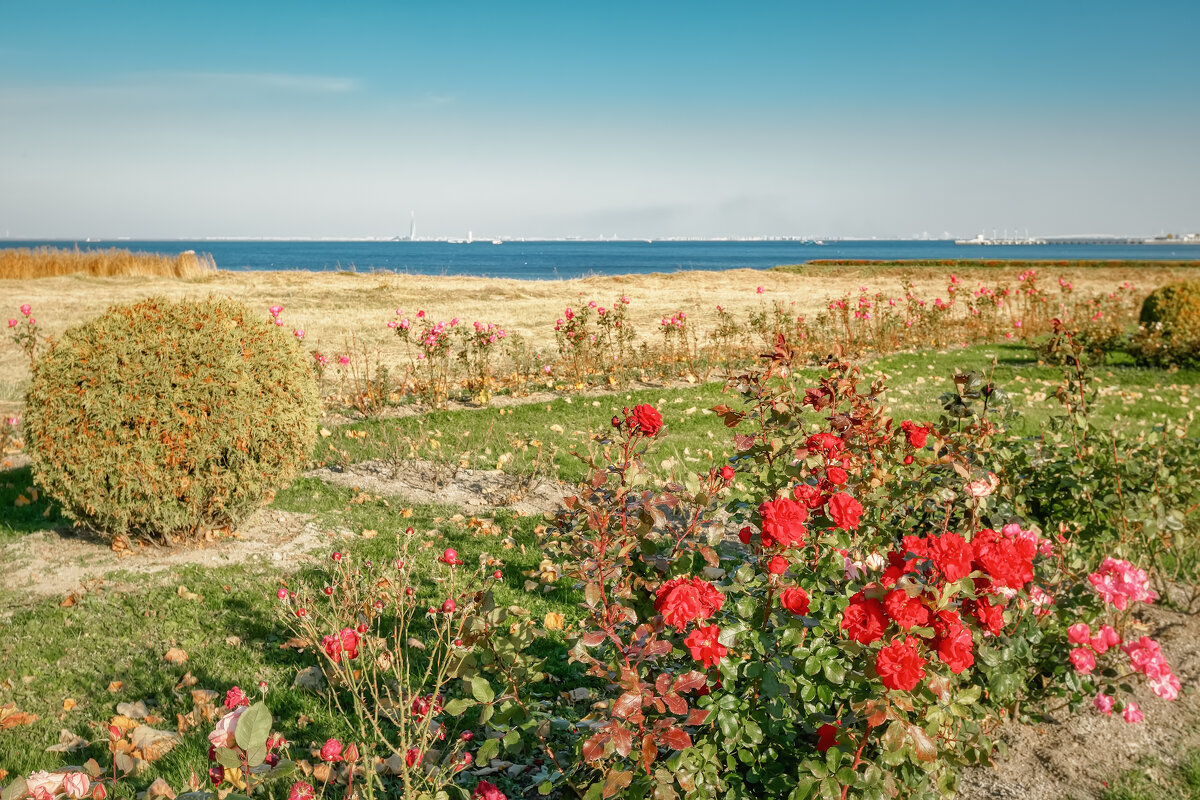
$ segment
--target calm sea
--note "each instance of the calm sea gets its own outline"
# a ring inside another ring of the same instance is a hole
[[[822,244],[775,241],[586,241],[548,241],[451,243],[447,242],[321,241],[141,241],[121,240],[84,242],[1,240],[0,247],[65,246],[83,249],[119,247],[131,250],[175,254],[189,250],[211,253],[220,268],[232,270],[385,270],[420,274],[485,276],[526,279],[550,279],[597,275],[744,268],[762,269],[820,259],[1137,260],[1200,260],[1200,246],[1140,245],[1081,245],[961,246],[949,241],[845,241]]]

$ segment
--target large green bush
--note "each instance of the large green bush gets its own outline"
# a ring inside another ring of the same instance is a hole
[[[1131,337],[1129,350],[1139,363],[1155,366],[1200,366],[1200,280],[1188,280],[1168,284],[1157,289],[1146,298],[1141,310],[1141,329]]]
[[[26,402],[25,431],[36,481],[61,504],[67,516],[110,537],[124,536],[168,543],[197,537],[212,529],[233,526],[275,490],[289,482],[311,453],[320,406],[316,383],[302,349],[280,329],[230,300],[212,299],[197,302],[153,299],[109,309],[105,314],[69,329],[37,362]]]

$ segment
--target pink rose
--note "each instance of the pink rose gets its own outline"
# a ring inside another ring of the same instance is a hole
[[[1100,691],[1093,700],[1093,704],[1096,709],[1106,715],[1111,715],[1115,704],[1115,698]]]
[[[228,713],[221,718],[212,732],[208,736],[210,743],[215,747],[224,747],[231,748],[236,745],[235,733],[238,720],[248,706],[240,706]]]
[[[1094,670],[1096,663],[1094,654],[1089,650],[1080,647],[1073,650],[1070,654],[1069,658],[1075,669],[1082,674],[1089,674]]]
[[[1123,711],[1122,715],[1126,723],[1139,723],[1143,721],[1144,716],[1136,702],[1129,702]]]
[[[31,304],[24,304],[20,306],[20,311],[22,315],[27,316],[31,314]]]
[[[38,800],[55,796],[61,792],[65,777],[64,773],[52,773],[45,771],[38,771],[30,774],[26,781],[27,792]],[[23,309],[29,307],[24,305]]]
[[[301,781],[297,781],[292,786],[289,792],[289,800],[312,800],[315,796],[314,788],[308,783]]]
[[[327,740],[320,750],[320,756],[323,761],[330,763],[334,763],[342,760],[343,745],[340,741],[331,738]]]
[[[63,780],[63,787],[67,797],[73,800],[80,800],[89,794],[90,790],[90,780],[87,774],[80,772],[71,772],[66,774]]]
[[[1088,644],[1091,634],[1089,624],[1082,622],[1071,625],[1068,629],[1068,639],[1071,644]]]

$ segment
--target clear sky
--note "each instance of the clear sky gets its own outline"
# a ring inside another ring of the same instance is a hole
[[[1200,2],[1179,2],[730,2],[419,2],[72,2],[0,0],[0,233],[15,237],[384,236],[406,233],[412,210],[421,235],[636,237],[794,235],[845,236],[970,235],[997,227],[1043,234],[1200,231]]]

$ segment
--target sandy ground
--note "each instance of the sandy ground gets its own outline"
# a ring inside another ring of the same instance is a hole
[[[283,319],[289,329],[305,329],[309,343],[330,355],[348,351],[352,334],[358,347],[380,352],[384,360],[399,364],[403,357],[402,347],[385,325],[399,307],[409,315],[423,308],[436,319],[495,322],[526,338],[536,349],[552,348],[554,323],[566,306],[578,306],[592,299],[605,306],[623,295],[630,297],[629,315],[642,337],[653,336],[658,320],[682,309],[702,331],[713,323],[718,303],[743,318],[748,311],[779,299],[794,305],[795,313],[812,316],[826,308],[830,300],[865,286],[899,295],[904,276],[913,279],[921,296],[945,295],[947,268],[900,269],[883,273],[847,268],[815,268],[808,274],[753,270],[703,271],[539,281],[486,278],[399,275],[393,273],[219,272],[197,279],[131,277],[107,278],[72,276],[25,280],[0,280],[0,318],[17,317],[19,304],[30,303],[41,330],[52,335],[113,305],[156,295],[178,298],[197,298],[213,295],[233,297],[263,311],[275,303],[284,306]],[[1069,278],[1081,292],[1110,291],[1126,279],[1148,288],[1184,271],[1153,267],[1131,272],[1113,268],[1056,269],[1043,274]],[[0,345],[0,411],[13,408],[29,375],[26,361],[16,347],[6,342]],[[1001,268],[988,272],[990,282],[1015,282],[1017,270]],[[971,288],[982,270],[972,270],[965,280]]]

